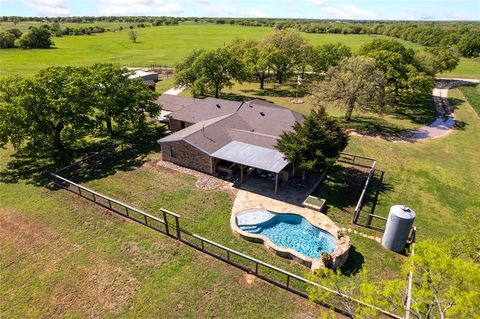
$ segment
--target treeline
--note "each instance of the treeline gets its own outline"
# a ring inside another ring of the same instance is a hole
[[[135,130],[143,130],[146,125],[146,115],[155,116],[160,110],[159,106],[155,103],[156,93],[147,88],[141,79],[130,79],[128,70],[109,64],[97,64],[90,67],[51,67],[41,70],[32,78],[14,77],[7,78],[0,81],[0,147],[10,142],[16,149],[29,144],[38,148],[52,148],[56,150],[62,150],[67,142],[73,143],[86,136],[106,133],[112,135],[118,131]]]
[[[133,17],[41,17],[27,17],[5,16],[0,18],[0,22],[6,21],[11,22],[32,21],[50,23],[83,23],[106,22],[128,22],[153,26],[168,25],[177,25],[182,22],[187,22],[238,25],[246,26],[273,27],[277,29],[295,29],[302,32],[313,33],[348,34],[374,34],[394,37],[431,47],[455,47],[465,57],[480,57],[480,23],[474,22],[435,22],[401,21],[397,22],[389,21],[345,21],[298,19],[252,18],[214,18],[188,17],[151,17],[147,16]]]
[[[407,48],[395,40],[376,39],[362,46],[357,56],[353,56],[351,50],[343,44],[336,43],[313,46],[295,30],[276,30],[260,41],[239,39],[234,39],[223,47],[212,51],[195,50],[176,65],[175,70],[176,85],[189,87],[194,96],[219,95],[222,89],[233,85],[233,81],[257,81],[263,90],[265,81],[274,79],[280,84],[295,75],[302,77],[308,72],[313,94],[323,101],[332,104],[338,104],[346,108],[345,120],[349,122],[353,109],[357,107],[382,112],[389,103],[395,104],[401,98],[412,99],[425,94],[430,94],[433,87],[435,74],[452,70],[458,65],[459,59],[455,49],[430,49],[416,52]]]
[[[32,21],[34,22],[55,23],[53,22],[66,23],[84,23],[107,22],[118,22],[141,23],[153,23],[157,21],[168,22],[167,24],[177,24],[180,22],[193,20],[195,18],[159,16],[161,17],[143,16],[89,16],[55,17],[32,17],[10,16],[0,16],[0,22],[11,22],[15,23]]]
[[[27,32],[23,33],[20,30],[16,28],[9,29],[5,31],[0,31],[0,49],[15,48],[15,47],[23,49],[44,48],[49,48],[54,44],[51,40],[51,32],[46,28],[42,27],[38,28],[32,26]]]

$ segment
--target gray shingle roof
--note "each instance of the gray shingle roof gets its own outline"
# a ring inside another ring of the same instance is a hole
[[[176,95],[162,94],[156,99],[156,103],[161,106],[163,110],[167,110],[173,112],[179,111],[180,110],[186,106],[193,104],[195,101],[195,99],[191,97],[177,96]]]
[[[159,140],[160,143],[165,142],[183,140],[211,155],[219,158],[230,156],[235,152],[234,147],[238,147],[236,162],[275,172],[278,167],[285,168],[283,155],[274,148],[278,137],[282,132],[291,130],[295,122],[304,122],[304,116],[291,110],[274,104],[259,100],[255,100],[244,103],[210,98],[198,100],[178,111],[171,114],[173,119],[196,123]],[[256,162],[256,166],[241,162],[243,156],[245,161]],[[262,161],[266,163],[271,159],[271,163],[260,166]]]
[[[196,99],[194,103],[187,106],[171,114],[172,119],[174,119],[191,123],[195,123],[216,117],[236,112],[243,102],[225,100],[221,99],[211,98],[206,98],[204,99]]]

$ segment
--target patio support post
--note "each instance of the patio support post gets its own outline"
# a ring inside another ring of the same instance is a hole
[[[278,187],[279,173],[276,173],[275,176],[275,194],[277,193]]]
[[[241,172],[240,177],[240,184],[243,184],[244,180],[244,165],[240,165],[240,172],[241,170],[240,174]]]
[[[212,175],[215,176],[216,176],[216,158],[212,157],[211,158],[211,167]]]

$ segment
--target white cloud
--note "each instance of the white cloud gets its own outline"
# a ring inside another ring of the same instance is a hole
[[[328,0],[308,0],[308,2],[314,5],[321,6],[327,3]]]
[[[223,17],[256,17],[258,18],[263,17],[267,17],[267,14],[263,11],[259,9],[255,8],[250,8],[246,9],[240,8],[236,8],[232,6],[223,6],[205,5],[203,8],[208,16]]]
[[[258,18],[266,17],[267,15],[264,11],[254,8],[250,9],[248,11],[249,16],[255,17]]]
[[[327,18],[350,19],[374,19],[377,15],[375,12],[358,8],[357,6],[350,4],[339,4],[338,6],[334,7],[329,6],[322,9],[323,12],[332,16]]]
[[[98,0],[99,3],[95,12],[99,15],[177,15],[183,13],[183,7],[178,1],[158,0]]]
[[[42,16],[67,16],[70,14],[70,10],[65,4],[63,0],[28,0],[30,1],[25,1],[28,5],[30,7],[34,10],[37,15]]]
[[[209,0],[195,0],[195,2],[200,4],[203,5],[211,5],[211,1]]]

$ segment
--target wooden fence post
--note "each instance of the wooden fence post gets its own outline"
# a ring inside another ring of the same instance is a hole
[[[171,235],[169,233],[169,227],[167,219],[167,215],[166,211],[163,211],[163,216],[165,224],[165,227],[167,235]]]
[[[179,217],[177,216],[175,216],[176,230],[177,235],[177,239],[179,239],[180,241],[181,237],[181,233],[179,223]]]

